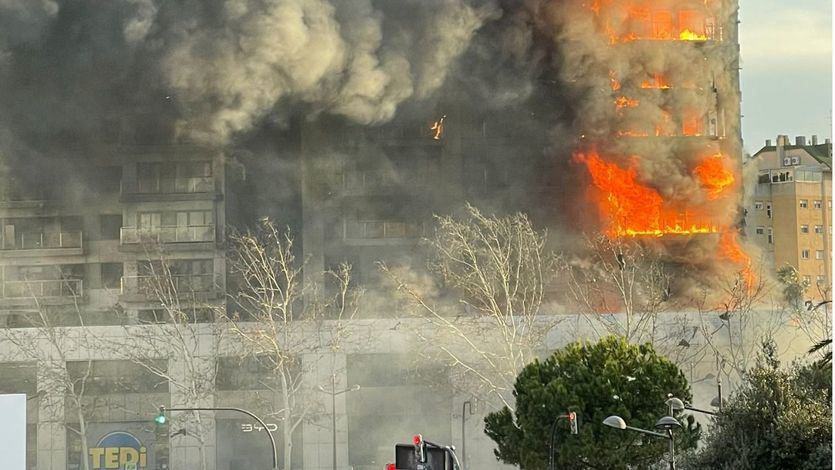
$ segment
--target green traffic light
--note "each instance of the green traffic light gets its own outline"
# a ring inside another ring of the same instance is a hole
[[[155,422],[159,425],[163,425],[166,423],[167,419],[165,415],[163,414],[161,414],[155,417]]]

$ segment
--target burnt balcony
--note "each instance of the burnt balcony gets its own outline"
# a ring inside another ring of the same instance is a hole
[[[6,281],[1,284],[0,297],[0,305],[5,307],[38,304],[56,305],[73,303],[83,296],[83,281],[79,279],[58,279],[56,280],[22,280]]]
[[[180,274],[155,276],[151,275],[123,276],[121,280],[120,299],[127,302],[141,302],[145,301],[160,302],[167,302],[174,298],[182,299],[209,300],[220,298],[224,293],[219,278],[213,273],[205,274]]]
[[[146,245],[167,244],[197,244],[201,248],[209,248],[204,244],[210,244],[214,243],[216,238],[215,229],[215,225],[191,225],[189,226],[164,226],[143,228],[135,227],[122,227],[120,230],[120,242],[122,246],[128,246],[141,247]]]
[[[83,232],[78,232],[26,232],[17,234],[14,238],[0,240],[0,257],[21,257],[30,256],[35,257],[69,255],[83,255]]]

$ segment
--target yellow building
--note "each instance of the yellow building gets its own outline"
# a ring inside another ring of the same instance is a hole
[[[767,262],[771,263],[776,270],[788,264],[798,269],[801,280],[809,284],[808,296],[816,298],[829,298],[831,281],[832,201],[832,145],[829,139],[820,145],[815,135],[807,145],[806,137],[797,137],[793,146],[786,135],[779,135],[775,146],[769,142],[746,162],[746,166],[755,164],[757,171],[757,178],[752,199],[747,210],[747,234],[761,246]]]

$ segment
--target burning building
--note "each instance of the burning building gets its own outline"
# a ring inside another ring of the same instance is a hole
[[[0,32],[0,226],[0,328],[35,335],[28,320],[45,309],[60,331],[74,338],[83,327],[120,342],[164,326],[167,319],[148,282],[161,259],[145,248],[148,242],[163,245],[176,285],[194,293],[202,305],[223,306],[227,287],[226,232],[268,215],[292,228],[304,254],[306,281],[340,262],[352,264],[357,284],[375,285],[378,261],[415,260],[420,238],[429,233],[433,215],[453,212],[466,201],[499,213],[521,210],[559,235],[587,228],[615,237],[677,243],[667,254],[709,270],[714,263],[745,268],[745,256],[735,240],[740,154],[736,0],[400,1],[186,2],[189,6],[148,0],[89,2],[5,2],[0,8]],[[438,441],[455,442],[459,425],[466,425],[471,468],[493,468],[496,464],[478,419],[456,414],[466,397],[425,377],[442,377],[449,372],[433,363],[414,375],[409,349],[415,341],[394,301],[375,295],[353,326],[362,340],[323,359],[312,353],[298,360],[309,367],[303,391],[362,389],[332,396],[295,430],[291,467],[318,470],[351,464],[356,469],[381,468],[393,441],[431,427]],[[187,368],[180,356],[161,356],[156,375],[117,354],[76,344],[60,358],[26,355],[6,341],[0,347],[1,390],[30,394],[29,466],[52,470],[80,467],[85,458],[77,420],[61,386],[63,376],[76,383],[90,369],[97,383],[88,390],[89,447],[95,452],[106,433],[127,432],[147,447],[146,461],[189,469],[199,447],[194,435],[175,429],[153,432],[146,428],[157,405],[183,403],[178,383]],[[200,359],[216,366],[214,380],[207,381],[206,404],[273,410],[252,398],[267,393],[259,367],[220,352],[201,342]],[[246,421],[209,415],[207,470],[267,465],[267,455]],[[192,310],[198,328],[211,326],[211,312]]]
[[[664,239],[690,237],[696,245],[719,247],[706,257],[688,258],[704,267],[723,263],[745,272],[750,281],[749,261],[736,240],[740,194],[741,147],[736,2],[716,0],[676,0],[664,1],[594,0],[583,3],[584,9],[573,3],[573,22],[564,25],[563,38],[575,44],[565,55],[566,69],[573,72],[575,83],[585,88],[583,109],[576,124],[581,137],[573,160],[587,168],[590,184],[588,199],[597,209],[599,227],[610,237],[656,237]]]

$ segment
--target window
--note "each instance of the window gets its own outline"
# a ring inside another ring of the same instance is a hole
[[[806,199],[801,199],[799,202],[799,207],[802,208],[808,208],[808,200]]]
[[[818,275],[816,279],[817,284],[825,284],[826,282],[826,276],[822,275]]]
[[[763,202],[759,201],[756,201],[755,204],[755,209],[758,210],[762,210],[763,208]]]
[[[823,234],[823,226],[821,225],[815,225],[815,233],[818,234]]]
[[[212,171],[212,163],[207,161],[198,161],[196,162],[184,162],[174,163],[153,162],[139,163],[137,167],[138,185],[138,193],[184,193],[207,192],[213,190]]]
[[[823,260],[824,258],[824,251],[822,250],[816,250],[816,259],[819,260]]]
[[[820,200],[814,200],[813,203],[813,207],[816,209],[821,209],[822,207],[822,201]]]
[[[772,218],[772,207],[771,203],[767,203],[766,206],[767,217],[770,218]]]
[[[811,285],[811,276],[807,275],[803,275],[803,277],[802,277],[804,285]]]
[[[800,226],[800,232],[803,233],[809,233],[809,226],[805,224],[804,224]]]
[[[808,249],[803,249],[801,252],[801,258],[804,259],[810,259],[810,250]]]
[[[139,227],[148,230],[156,230],[160,227],[182,227],[211,225],[213,222],[213,216],[212,211],[204,211],[148,212],[139,214]]]
[[[123,263],[101,263],[101,284],[102,288],[113,289],[119,289],[121,284],[121,279],[123,275]]]
[[[774,242],[773,234],[773,230],[772,228],[768,228],[767,240],[768,244],[773,244]]]
[[[763,226],[760,226],[756,227],[756,234],[758,235],[762,235],[765,233],[765,229]]]
[[[122,218],[121,214],[117,214],[113,215],[100,215],[100,238],[103,240],[118,240],[120,237],[120,230],[122,226]]]

